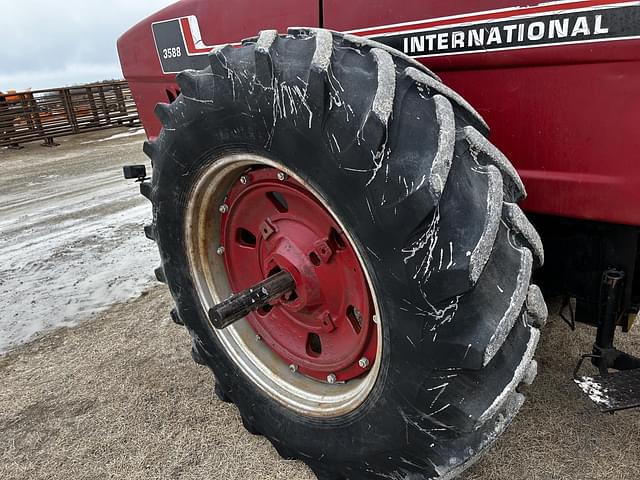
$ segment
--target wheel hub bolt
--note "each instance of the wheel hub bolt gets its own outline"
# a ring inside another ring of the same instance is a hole
[[[296,373],[298,369],[298,366],[294,364],[290,364],[289,367],[289,368],[292,373]]]
[[[333,384],[336,382],[337,378],[335,374],[332,373],[327,376],[327,382],[331,384]]]
[[[360,367],[364,369],[368,367],[369,365],[369,361],[366,357],[362,357],[359,361],[358,363]]]
[[[225,251],[225,248],[223,246],[219,246],[216,251],[217,254],[219,255],[223,255]]]
[[[229,208],[226,204],[221,204],[219,208],[219,212],[223,214],[228,212]]]
[[[287,178],[288,177],[286,173],[280,171],[280,172],[277,173],[277,176],[278,180],[283,181],[285,181]]]
[[[246,185],[248,183],[248,179],[247,176],[244,175],[240,177],[240,183],[244,185]]]

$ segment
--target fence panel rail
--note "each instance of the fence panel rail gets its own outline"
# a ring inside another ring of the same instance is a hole
[[[134,127],[141,124],[127,81],[117,81],[53,89],[6,93],[0,93],[0,146],[17,146],[23,143],[41,140],[52,146],[56,137],[122,126]]]

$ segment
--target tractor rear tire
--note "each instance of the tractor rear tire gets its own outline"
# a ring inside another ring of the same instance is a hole
[[[525,197],[525,188],[510,162],[486,138],[489,129],[477,111],[420,64],[380,44],[327,30],[298,28],[281,35],[269,30],[235,48],[228,46],[212,50],[208,69],[184,71],[176,77],[182,93],[172,104],[158,104],[156,112],[164,127],[157,139],[144,144],[153,166],[152,180],[142,183],[141,192],[152,201],[154,222],[145,232],[157,242],[163,264],[155,271],[159,280],[166,282],[175,301],[178,315],[191,334],[198,357],[214,371],[217,395],[236,404],[249,431],[266,436],[284,457],[304,460],[320,479],[452,478],[473,463],[509,425],[525,399],[518,386],[532,381],[537,369],[534,354],[547,310],[538,288],[530,283],[532,269],[544,263],[540,239],[516,203]],[[377,377],[366,397],[349,411],[334,415],[311,415],[277,401],[242,370],[207,318],[190,258],[189,210],[197,184],[207,171],[229,155],[260,156],[290,172],[315,192],[345,227],[363,261],[378,302],[382,338]]]

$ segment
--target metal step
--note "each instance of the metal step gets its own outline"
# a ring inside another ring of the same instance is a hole
[[[631,408],[640,407],[640,369],[619,371],[603,375],[587,376],[581,376],[573,379],[583,392],[589,396],[591,400],[600,406],[602,412],[613,412]]]

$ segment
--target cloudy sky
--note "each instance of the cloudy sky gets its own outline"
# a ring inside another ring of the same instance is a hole
[[[140,20],[175,1],[169,0],[0,0],[0,90],[55,87],[122,77],[116,50],[116,40],[125,31]]]

